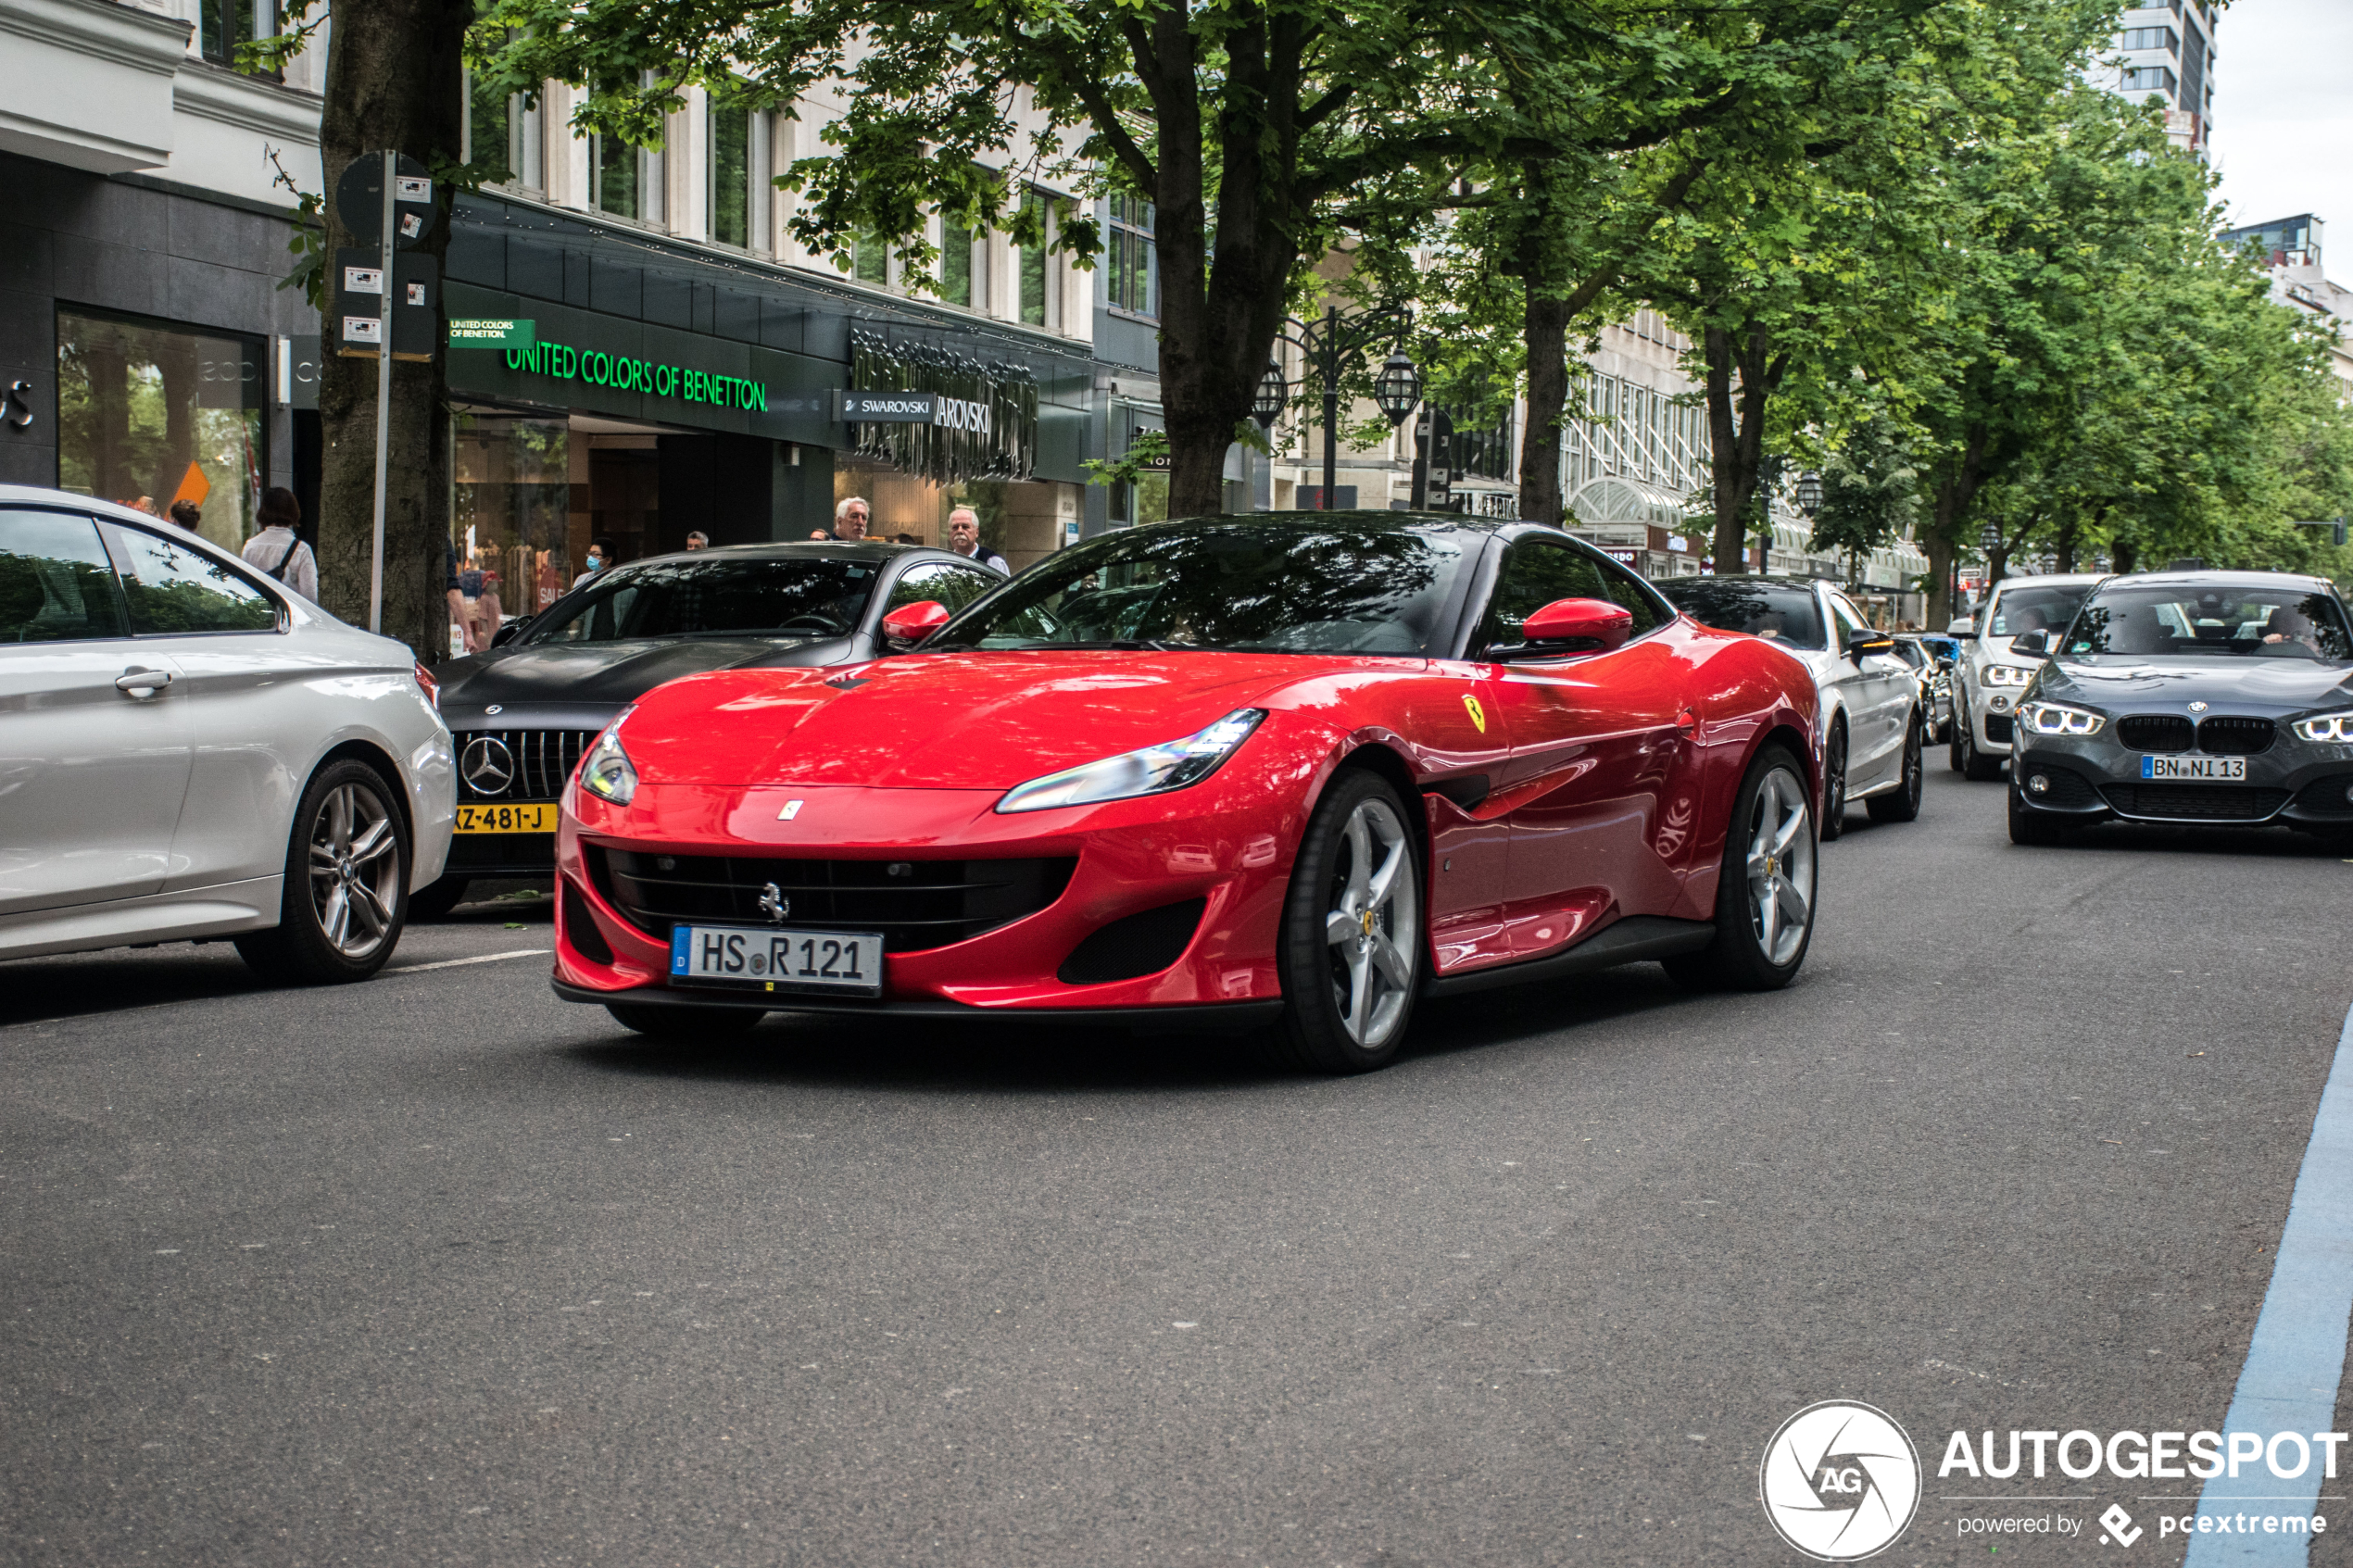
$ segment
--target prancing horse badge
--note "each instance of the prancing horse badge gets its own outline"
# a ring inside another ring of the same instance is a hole
[[[803,800],[795,799],[786,802],[780,809],[777,815],[779,821],[793,821],[804,804]]]

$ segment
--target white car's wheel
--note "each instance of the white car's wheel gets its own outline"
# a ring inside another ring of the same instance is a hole
[[[332,762],[314,776],[297,806],[289,845],[279,926],[236,938],[239,954],[263,977],[286,984],[334,984],[367,979],[384,965],[397,943],[407,913],[408,833],[390,787],[374,769],[355,759]]]

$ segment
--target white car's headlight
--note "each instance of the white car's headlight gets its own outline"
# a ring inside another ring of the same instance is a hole
[[[2353,711],[2317,716],[2296,721],[2291,727],[2296,737],[2309,742],[2327,744],[2353,744]]]
[[[606,728],[584,758],[579,773],[580,786],[610,803],[624,807],[632,801],[639,778],[621,742],[618,732],[624,714]]]
[[[1235,711],[1192,735],[1095,761],[1022,784],[1010,790],[995,807],[997,813],[1012,813],[1102,802],[1179,790],[1199,782],[1215,771],[1266,717],[1266,710],[1252,709]]]
[[[1982,673],[1982,680],[1987,686],[2010,687],[2023,687],[2031,682],[2037,671],[2032,668],[1994,664],[1986,667]]]
[[[2044,735],[2088,736],[2097,734],[2107,721],[2104,715],[2088,710],[2044,701],[2031,701],[2020,705],[2018,715],[2031,732]]]

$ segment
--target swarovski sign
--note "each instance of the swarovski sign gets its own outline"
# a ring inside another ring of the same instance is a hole
[[[1026,367],[981,361],[936,346],[891,342],[870,330],[851,332],[851,388],[835,392],[834,418],[849,426],[855,451],[943,485],[978,479],[1028,480],[1034,469],[1038,434],[1038,390]]]
[[[837,421],[855,423],[914,423],[986,435],[992,432],[992,409],[988,401],[925,392],[836,390],[835,417]]]

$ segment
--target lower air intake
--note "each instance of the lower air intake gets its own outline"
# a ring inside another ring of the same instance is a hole
[[[1078,945],[1057,971],[1057,979],[1064,985],[1086,985],[1134,979],[1163,972],[1176,963],[1192,939],[1205,909],[1205,899],[1198,898],[1126,916],[1100,928]]]

